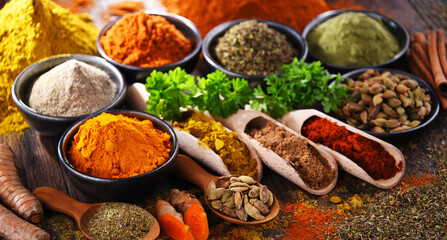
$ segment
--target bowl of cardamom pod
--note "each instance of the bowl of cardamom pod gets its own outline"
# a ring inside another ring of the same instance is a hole
[[[22,71],[16,78],[13,84],[11,94],[14,101],[18,108],[23,114],[30,127],[41,135],[58,137],[72,124],[90,114],[100,111],[116,108],[121,106],[127,91],[126,83],[120,71],[104,59],[93,55],[71,54],[64,54],[46,58],[31,65]]]
[[[205,64],[210,72],[220,70],[232,79],[238,78],[248,80],[250,87],[255,87],[258,85],[265,86],[264,79],[271,74],[279,74],[281,67],[285,64],[289,64],[296,58],[301,61],[307,57],[308,47],[306,42],[299,32],[287,25],[277,22],[268,20],[246,19],[239,19],[220,24],[211,30],[204,38],[202,48],[202,53]]]
[[[385,68],[361,68],[342,75],[345,79],[342,84],[347,87],[348,98],[343,99],[342,104],[336,113],[336,117],[345,122],[351,125],[383,140],[394,142],[410,139],[415,134],[426,128],[438,115],[440,108],[438,98],[430,86],[424,81],[416,76],[401,70]]]
[[[403,25],[396,21],[380,13],[363,10],[332,10],[323,13],[317,16],[306,25],[302,34],[308,44],[309,48],[308,61],[321,61],[330,72],[343,74],[356,69],[368,67],[382,67],[393,68],[399,65],[403,61],[405,53],[409,46],[410,40],[409,33]]]

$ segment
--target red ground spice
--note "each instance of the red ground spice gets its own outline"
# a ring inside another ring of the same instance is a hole
[[[295,204],[289,203],[282,209],[286,216],[290,214],[293,219],[287,229],[285,229],[285,239],[326,239],[326,234],[332,234],[336,232],[336,226],[341,222],[339,221],[337,211],[327,209],[323,211],[312,207],[307,206],[306,204],[302,203]]]
[[[422,175],[405,175],[403,179],[398,183],[394,189],[398,189],[402,191],[404,191],[410,188],[415,187],[431,184],[435,181],[436,181],[436,177],[430,174],[430,173],[426,173]]]
[[[342,154],[353,161],[369,174],[374,180],[383,179],[389,179],[395,176],[398,172],[402,171],[403,165],[402,161],[396,167],[396,161],[380,144],[361,135],[347,130],[345,126],[341,126],[324,118],[314,116],[305,121],[302,128],[302,134],[313,142],[322,144]]]

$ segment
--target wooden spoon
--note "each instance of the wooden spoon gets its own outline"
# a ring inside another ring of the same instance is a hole
[[[382,145],[384,149],[394,157],[397,166],[401,161],[403,165],[402,171],[398,172],[395,176],[389,179],[383,179],[375,180],[370,176],[359,166],[355,162],[343,155],[321,144],[317,144],[333,155],[341,168],[345,171],[377,187],[384,189],[389,189],[396,185],[404,175],[406,166],[404,157],[400,150],[394,146],[386,142],[334,118],[314,109],[305,109],[301,110],[297,110],[289,112],[280,119],[281,122],[295,131],[301,134],[301,129],[304,122],[312,116],[318,116],[329,120],[336,123],[340,126],[345,126],[347,130],[357,133]]]
[[[69,215],[75,219],[81,231],[85,237],[91,240],[97,239],[90,235],[89,236],[88,225],[89,221],[95,214],[100,206],[105,203],[101,203],[89,204],[80,202],[74,199],[62,192],[54,188],[50,187],[40,187],[35,189],[32,193],[38,198],[47,209]],[[148,233],[144,236],[143,240],[149,240],[156,239],[160,233],[160,227],[156,219],[154,218],[154,222],[151,228]]]
[[[219,177],[214,175],[210,174],[191,158],[183,154],[179,154],[175,164],[174,169],[175,175],[187,181],[191,182],[195,184],[204,190],[204,194],[206,199],[206,203],[211,210],[217,215],[226,221],[241,225],[256,225],[261,224],[267,222],[271,220],[278,214],[279,210],[279,205],[278,201],[274,195],[274,204],[270,207],[270,211],[268,215],[262,220],[255,220],[245,221],[225,215],[221,212],[216,210],[212,207],[207,199],[207,194],[206,189],[208,184],[212,181],[216,182]]]
[[[261,159],[268,167],[297,185],[309,193],[316,195],[324,195],[330,192],[335,187],[338,177],[338,170],[337,163],[331,154],[330,154],[320,146],[310,141],[266,114],[255,110],[239,110],[238,112],[225,119],[215,118],[219,121],[223,123],[223,125],[236,132],[244,139],[252,145],[256,150]],[[321,189],[315,189],[311,188],[305,183],[296,170],[281,157],[273,151],[262,146],[262,144],[245,133],[246,126],[255,125],[263,125],[268,121],[272,121],[279,126],[284,128],[301,139],[314,147],[320,154],[323,158],[327,160],[331,168],[335,171],[335,175],[331,182],[325,187]]]

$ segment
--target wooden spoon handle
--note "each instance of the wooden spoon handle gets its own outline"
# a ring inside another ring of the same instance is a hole
[[[176,161],[174,168],[174,175],[185,180],[193,183],[203,189],[205,189],[209,182],[217,180],[218,176],[215,176],[209,173],[204,169],[196,162],[188,156],[181,154],[179,154]]]
[[[50,187],[40,187],[35,189],[32,193],[36,196],[47,209],[58,212],[66,214],[78,220],[87,209],[91,207],[91,204],[82,203],[72,198],[66,194],[54,188]]]

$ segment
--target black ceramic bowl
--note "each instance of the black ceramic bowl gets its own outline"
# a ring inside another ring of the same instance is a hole
[[[386,141],[393,142],[397,142],[406,140],[410,140],[412,136],[426,128],[437,116],[440,110],[439,101],[435,93],[431,87],[424,81],[416,76],[401,70],[385,68],[362,68],[347,73],[342,75],[345,79],[350,78],[355,79],[367,70],[372,69],[381,73],[388,71],[394,74],[400,74],[408,76],[419,84],[420,87],[425,89],[431,98],[431,102],[432,109],[429,115],[427,115],[417,127],[397,132],[391,132],[379,133],[368,131],[364,131],[369,134],[379,138]]]
[[[118,92],[114,99],[105,107],[98,111],[102,111],[119,107],[123,101],[125,96],[127,87],[123,77],[119,70],[102,58],[90,55],[77,55],[59,55],[47,58],[37,62],[25,69],[18,75],[13,84],[11,93],[14,101],[17,106],[24,115],[30,127],[42,135],[49,136],[59,136],[72,124],[78,120],[83,118],[85,115],[73,117],[57,117],[40,114],[28,106],[29,94],[32,85],[37,78],[44,73],[68,60],[75,59],[99,68],[107,72],[116,85],[118,90]]]
[[[129,117],[133,117],[142,120],[149,120],[153,123],[154,127],[168,133],[171,137],[172,149],[168,160],[164,163],[153,170],[143,174],[132,177],[118,179],[94,177],[81,172],[75,169],[70,163],[68,159],[68,152],[71,147],[73,139],[78,131],[80,126],[90,119],[101,113],[91,115],[77,122],[64,132],[59,141],[58,146],[58,154],[59,160],[64,170],[73,184],[81,191],[89,195],[105,201],[114,201],[129,200],[141,196],[146,192],[150,191],[152,186],[156,185],[160,180],[164,174],[168,172],[175,162],[179,151],[178,140],[172,128],[163,120],[147,113],[129,110],[120,110],[116,109],[104,112],[115,114],[121,114]]]
[[[307,41],[307,37],[312,30],[318,25],[324,22],[329,19],[339,15],[343,13],[350,12],[360,12],[366,15],[375,19],[380,19],[383,23],[396,38],[398,42],[400,50],[394,57],[384,62],[368,66],[342,66],[333,64],[329,62],[324,61],[315,56],[309,47],[309,51],[308,60],[311,61],[320,60],[323,64],[330,72],[337,73],[345,73],[357,69],[365,67],[394,67],[398,65],[402,60],[409,46],[410,40],[409,33],[403,25],[388,17],[379,13],[361,10],[331,10],[321,14],[316,17],[306,25],[303,31],[302,35]]]
[[[128,83],[140,82],[145,83],[148,76],[155,70],[163,72],[167,72],[176,68],[176,67],[180,67],[190,73],[193,71],[199,59],[202,42],[202,37],[197,27],[189,20],[183,17],[174,14],[157,12],[145,12],[148,14],[161,16],[165,18],[179,30],[182,32],[185,37],[191,40],[193,46],[191,53],[181,60],[177,62],[155,67],[142,67],[126,65],[116,61],[106,54],[100,43],[100,39],[121,17],[118,18],[104,26],[97,38],[96,45],[98,51],[100,55],[119,69],[123,74]]]
[[[202,52],[204,61],[209,71],[212,72],[219,70],[226,74],[230,78],[243,78],[249,82],[251,88],[264,83],[264,78],[268,75],[248,75],[236,73],[225,69],[216,56],[215,49],[219,38],[225,34],[229,28],[243,21],[247,21],[249,19],[240,19],[223,23],[212,29],[205,37],[203,41]],[[269,27],[285,35],[287,40],[298,52],[298,60],[306,59],[308,52],[308,46],[306,40],[295,30],[293,28],[278,22],[266,20],[258,20],[256,21],[265,23]]]

